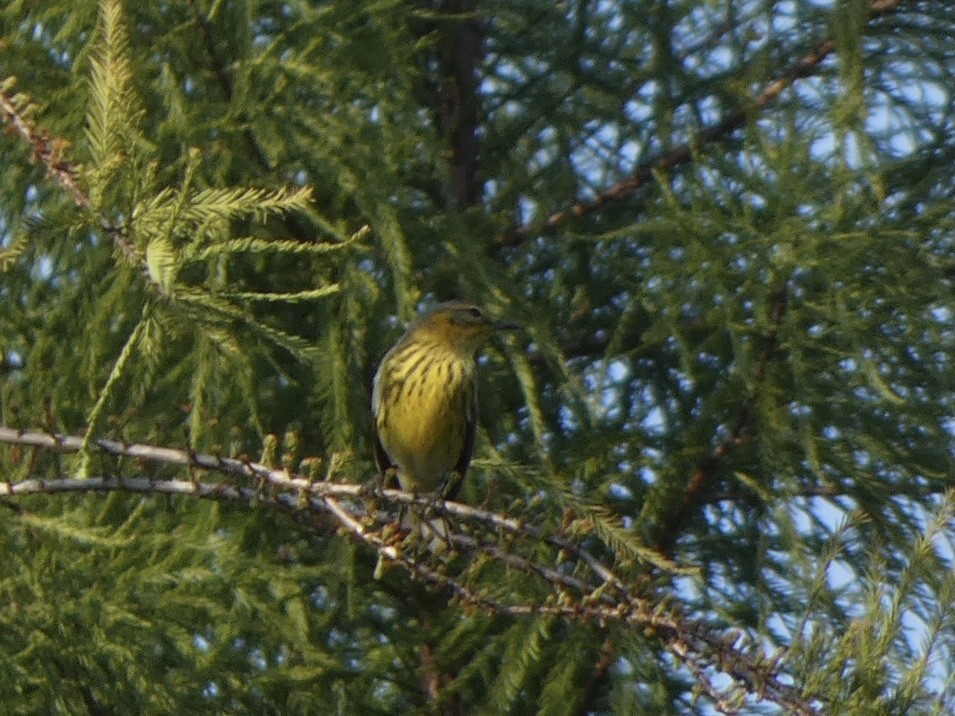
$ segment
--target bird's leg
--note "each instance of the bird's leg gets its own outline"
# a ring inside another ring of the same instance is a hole
[[[436,556],[453,549],[451,538],[451,527],[443,503],[448,499],[446,495],[447,489],[440,489],[422,496],[426,501],[422,504],[423,520],[417,527],[420,535],[428,541],[428,550]],[[443,488],[448,487],[446,482]]]
[[[393,505],[386,507],[383,513],[379,511],[379,504],[383,496],[383,490],[392,484],[396,483],[397,467],[391,467],[362,482],[357,496],[364,506],[366,517],[375,528],[382,527],[382,536],[386,541],[397,532],[400,528],[404,506],[399,505],[396,511],[392,511]]]
[[[448,501],[452,501],[456,500],[459,491],[463,483],[464,473],[453,468],[449,473],[447,478],[441,486],[440,493],[444,500]]]
[[[393,466],[381,472],[376,473],[373,477],[369,478],[361,483],[359,487],[358,497],[364,502],[373,502],[382,495],[383,490],[396,485],[398,468]]]

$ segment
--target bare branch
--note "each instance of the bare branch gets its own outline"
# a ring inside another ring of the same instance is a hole
[[[449,593],[463,604],[494,614],[514,617],[545,616],[603,623],[623,623],[657,639],[672,656],[700,681],[700,690],[718,705],[741,703],[745,697],[765,699],[784,707],[789,713],[809,715],[817,713],[814,704],[781,680],[783,672],[778,660],[765,658],[762,645],[746,636],[713,627],[701,619],[687,618],[672,602],[654,595],[642,596],[608,564],[571,539],[528,524],[524,520],[452,502],[443,502],[395,490],[374,491],[359,485],[315,481],[255,462],[162,447],[95,438],[88,443],[101,453],[135,459],[137,467],[145,460],[184,468],[187,479],[153,479],[142,477],[103,476],[79,479],[60,476],[0,482],[0,497],[77,492],[120,491],[142,494],[168,494],[250,504],[265,504],[298,514],[321,513],[331,515],[340,528],[390,562],[401,566],[417,579]],[[458,555],[471,558],[469,564],[492,560],[533,577],[550,595],[521,601],[509,593],[507,602],[479,583],[467,568],[451,574],[446,565],[435,566],[432,550],[396,533],[390,516],[366,505],[366,499],[382,498],[397,504],[417,505],[427,512],[456,517],[445,538]],[[82,437],[0,428],[0,442],[58,452],[77,452],[85,442]],[[245,484],[200,479],[203,471],[249,481]],[[717,686],[715,680],[720,673],[731,678],[731,686]],[[546,557],[538,556],[541,544],[551,548]],[[265,492],[259,488],[263,482],[274,488]],[[35,455],[30,456],[30,468],[36,468]],[[501,533],[511,536],[502,542]]]

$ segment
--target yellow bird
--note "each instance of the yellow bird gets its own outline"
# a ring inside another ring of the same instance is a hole
[[[376,457],[382,474],[396,468],[399,483],[404,490],[417,493],[441,492],[446,499],[453,499],[470,462],[474,446],[478,405],[475,353],[495,332],[519,329],[516,323],[491,321],[480,308],[465,302],[455,301],[441,304],[412,323],[405,333],[383,358],[375,375],[372,400],[376,440]]]

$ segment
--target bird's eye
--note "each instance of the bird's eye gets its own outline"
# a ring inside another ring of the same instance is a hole
[[[482,321],[484,317],[481,311],[476,307],[471,307],[467,309],[467,313],[472,317],[476,319],[481,319]]]

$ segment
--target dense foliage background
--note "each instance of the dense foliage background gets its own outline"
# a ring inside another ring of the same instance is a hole
[[[616,0],[218,1],[8,0],[0,10],[0,338],[3,508],[0,512],[0,702],[9,713],[412,713],[683,714],[708,713],[945,714],[955,710],[951,487],[955,478],[955,192],[955,9],[943,0]],[[459,296],[527,328],[489,347],[482,362],[482,432],[462,502],[486,512],[459,516],[471,548],[440,556],[380,531],[399,498],[342,492],[335,503],[280,475],[200,468],[190,452],[257,460],[336,485],[360,485],[373,477],[368,396],[376,363],[420,308]],[[191,469],[127,443],[183,448]],[[41,449],[17,431],[77,437]],[[488,530],[488,512],[517,520]],[[328,506],[343,505],[367,533]]]

